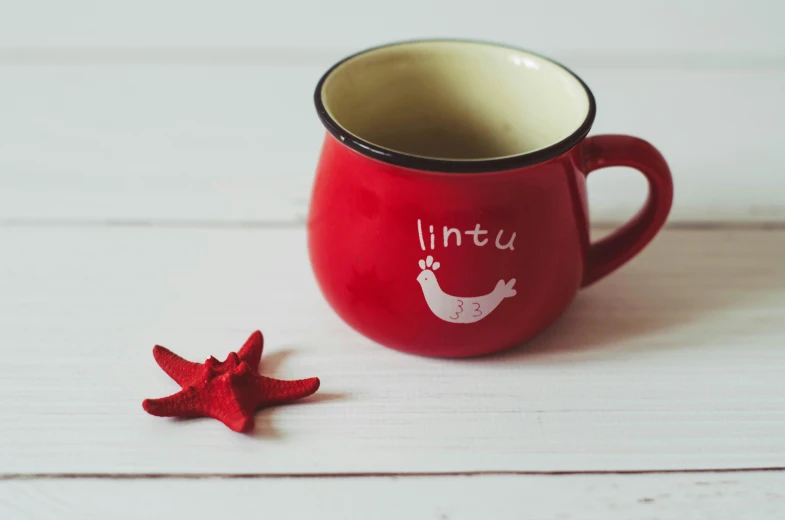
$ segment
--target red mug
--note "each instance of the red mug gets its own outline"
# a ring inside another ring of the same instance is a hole
[[[321,79],[315,91],[316,109],[327,130],[315,177],[307,225],[309,255],[318,285],[329,304],[351,327],[380,344],[414,354],[441,357],[469,357],[492,353],[526,342],[554,322],[570,304],[578,290],[608,275],[642,250],[663,226],[672,203],[673,189],[670,171],[662,155],[650,143],[621,134],[587,137],[596,111],[594,96],[582,80],[566,68],[546,58],[515,48],[482,42],[429,40],[392,44],[360,52],[336,64]],[[590,244],[586,178],[591,171],[610,166],[628,166],[640,171],[648,180],[649,196],[642,209],[625,225],[600,241]]]

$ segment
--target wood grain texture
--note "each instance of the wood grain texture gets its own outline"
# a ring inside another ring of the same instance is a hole
[[[318,63],[306,65],[269,64],[263,55],[258,65],[39,65],[0,66],[0,221],[179,222],[303,222],[323,132],[312,105],[312,89],[333,58],[319,58]],[[670,222],[785,222],[785,159],[778,149],[785,138],[785,107],[780,98],[785,89],[785,70],[693,70],[678,68],[605,67],[578,63],[576,68],[594,90],[600,107],[594,133],[627,133],[644,137],[660,148],[673,168],[676,196]],[[620,222],[637,211],[646,193],[642,176],[620,168],[592,175],[589,193],[594,222]]]
[[[54,0],[30,0],[23,3],[0,2],[0,47],[40,46],[200,47],[209,46],[263,46],[313,48],[367,46],[390,40],[442,36],[456,36],[507,41],[529,47],[537,46],[549,51],[611,52],[615,53],[689,51],[739,54],[785,52],[785,41],[777,23],[785,13],[780,2],[753,0],[742,3],[732,0],[662,0],[655,2],[616,0],[597,0],[593,2],[524,2],[513,0],[491,0],[482,3],[446,0],[400,0],[394,4],[370,4],[357,0],[337,0],[327,3],[314,0],[272,3],[249,0],[138,0],[134,2],[100,2],[76,0],[65,3]]]
[[[309,518],[332,519],[356,518],[429,520],[504,519],[536,518],[540,520],[680,520],[689,519],[736,520],[743,517],[761,520],[780,520],[785,514],[785,473],[607,476],[414,478],[160,481],[156,480],[122,481],[104,480],[34,481],[0,482],[0,514],[3,518],[68,520],[162,518],[188,518],[197,519],[261,517],[283,520]]]
[[[335,316],[321,299],[308,267],[303,229],[38,228],[0,227],[0,357],[3,376],[0,380],[0,474],[59,473],[307,473],[523,470],[614,470],[785,467],[785,350],[781,349],[785,338],[785,231],[666,231],[643,255],[614,276],[583,292],[563,319],[533,343],[501,355],[470,361],[433,360],[403,355],[378,346],[354,333]],[[280,378],[321,377],[321,392],[300,404],[258,412],[254,435],[240,436],[213,420],[173,421],[148,416],[141,410],[141,399],[171,394],[177,387],[155,364],[150,351],[157,342],[194,361],[235,350],[256,327],[268,338],[261,371]]]
[[[265,3],[249,0],[27,1],[0,1],[0,405],[0,519],[272,517],[458,519],[479,518],[604,519],[785,518],[785,471],[731,473],[339,477],[351,473],[627,471],[785,467],[785,231],[667,231],[632,265],[583,293],[561,321],[533,343],[499,356],[467,362],[420,359],[388,351],[357,335],[337,319],[321,299],[305,259],[303,223],[322,130],[311,105],[312,88],[326,67],[350,52],[387,41],[438,36],[494,40],[529,48],[561,60],[587,80],[599,102],[595,131],[640,134],[660,147],[673,167],[677,195],[670,223],[718,226],[785,223],[785,161],[779,151],[785,136],[785,34],[780,30],[785,4],[769,1],[695,0],[562,2],[399,0],[392,8],[350,0]],[[262,372],[282,378],[321,376],[322,391],[301,404],[258,412],[255,433],[240,437],[211,420],[171,421],[146,416],[140,402],[178,389],[154,364],[150,348],[159,342],[194,360],[235,350],[255,327],[268,336]],[[590,197],[594,222],[615,223],[634,213],[644,196],[644,181],[617,168],[591,178]],[[199,479],[213,473],[265,476],[251,479]],[[332,475],[337,478],[281,478],[285,475]]]

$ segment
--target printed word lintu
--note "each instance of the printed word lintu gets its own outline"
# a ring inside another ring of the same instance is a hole
[[[489,231],[482,228],[478,222],[473,229],[469,229],[462,232],[457,228],[443,227],[439,242],[445,248],[451,245],[461,246],[465,235],[465,241],[472,241],[475,246],[482,247],[489,243]],[[431,250],[436,249],[437,241],[437,236],[433,225],[428,226],[427,242],[423,230],[423,225],[421,219],[418,219],[418,233],[420,245],[423,251],[428,250],[427,245],[429,245]],[[503,250],[507,249],[514,250],[514,242],[516,235],[514,231],[506,242],[504,240],[504,230],[500,229],[495,237],[495,244],[496,248]]]

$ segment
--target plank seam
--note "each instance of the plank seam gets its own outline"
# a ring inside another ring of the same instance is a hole
[[[80,219],[7,219],[0,219],[0,228],[101,228],[105,227],[116,228],[149,228],[172,229],[297,229],[306,227],[306,219],[278,220],[249,220],[227,221],[214,220],[132,219],[102,220]],[[677,221],[666,224],[665,229],[673,230],[720,231],[733,230],[785,230],[785,221],[757,221],[753,222],[733,221]],[[597,221],[592,223],[592,229],[610,229],[622,225],[623,222]]]
[[[332,48],[328,49],[288,47],[121,47],[117,46],[61,47],[47,47],[22,46],[18,47],[0,47],[0,64],[25,66],[52,65],[78,66],[91,65],[187,65],[226,66],[298,66],[323,65],[354,53],[359,49]],[[785,54],[778,52],[753,51],[731,54],[723,52],[670,51],[666,52],[644,51],[625,53],[601,51],[588,52],[572,51],[551,52],[541,49],[530,49],[550,55],[575,67],[617,68],[621,69],[638,68],[694,71],[703,70],[755,71],[764,70],[785,70]]]
[[[68,480],[91,479],[135,480],[170,479],[190,480],[211,479],[322,479],[335,478],[348,479],[371,478],[405,478],[450,477],[513,476],[566,476],[639,475],[741,473],[766,472],[785,472],[785,466],[768,467],[720,468],[682,469],[602,470],[524,471],[485,470],[479,471],[431,472],[356,472],[334,473],[12,473],[0,474],[0,481],[23,480]]]

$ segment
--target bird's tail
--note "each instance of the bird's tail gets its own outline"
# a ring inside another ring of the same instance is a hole
[[[496,291],[500,292],[503,298],[515,296],[517,292],[514,287],[516,280],[514,278],[505,283],[502,279],[498,282],[496,287]]]

